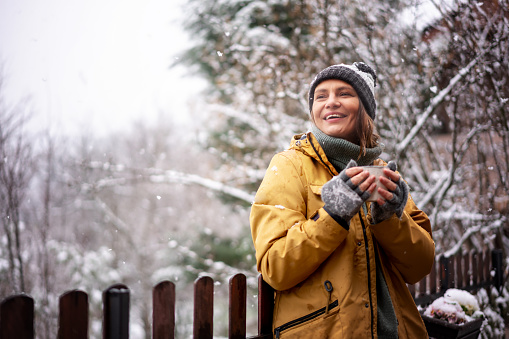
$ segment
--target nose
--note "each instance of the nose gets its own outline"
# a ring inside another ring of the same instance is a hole
[[[326,104],[326,108],[336,108],[340,106],[340,103],[337,96],[333,94],[330,94],[328,98]]]

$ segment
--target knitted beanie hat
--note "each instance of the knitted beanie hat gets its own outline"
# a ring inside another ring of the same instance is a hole
[[[310,84],[309,97],[309,110],[312,111],[314,96],[314,92],[317,86],[323,81],[331,79],[336,79],[344,81],[351,85],[355,90],[359,96],[369,116],[374,120],[376,115],[376,106],[374,89],[376,85],[377,76],[374,70],[366,64],[362,62],[356,62],[351,65],[340,64],[330,66],[319,72]]]

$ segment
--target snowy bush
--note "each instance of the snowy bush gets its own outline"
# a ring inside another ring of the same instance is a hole
[[[492,287],[491,289],[491,293],[489,293],[484,289],[479,290],[476,295],[480,308],[482,309],[486,319],[483,325],[480,338],[484,339],[501,338],[505,338],[505,322],[503,316],[507,317],[509,308],[509,293],[505,287],[499,292],[496,288]]]
[[[485,318],[482,326],[480,338],[485,339],[504,338],[505,322],[502,314],[507,317],[509,308],[509,293],[505,287],[499,292],[496,288],[492,287],[489,294],[485,289],[480,289],[475,296],[466,291],[457,289],[450,289],[445,292],[444,296],[437,299],[425,310],[424,315],[438,319],[442,319],[454,324],[460,324],[480,318]]]
[[[425,310],[424,315],[435,318],[442,319],[454,324],[460,324],[471,321],[478,318],[483,318],[484,314],[480,310],[477,299],[473,295],[466,291],[457,289],[449,289],[445,292],[444,296],[437,299]]]

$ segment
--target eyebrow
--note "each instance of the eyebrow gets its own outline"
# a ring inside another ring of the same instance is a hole
[[[347,89],[348,90],[356,90],[351,86],[342,86],[332,89],[335,91]],[[319,88],[315,90],[315,93],[322,92],[328,92],[328,89],[323,88]]]

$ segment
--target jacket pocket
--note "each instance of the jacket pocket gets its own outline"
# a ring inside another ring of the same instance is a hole
[[[324,204],[321,198],[321,193],[323,185],[311,184],[310,183],[309,188],[307,200],[307,212],[308,218],[317,212]]]
[[[291,338],[319,338],[321,333],[329,333],[330,329],[334,326],[335,317],[330,317],[338,312],[339,312],[339,304],[337,299],[325,307],[317,310],[302,317],[295,319],[280,326],[274,329],[274,337],[278,339],[286,337]],[[325,315],[325,317],[321,316]]]
[[[311,191],[316,195],[321,196],[321,193],[323,185],[310,184],[309,186]]]

